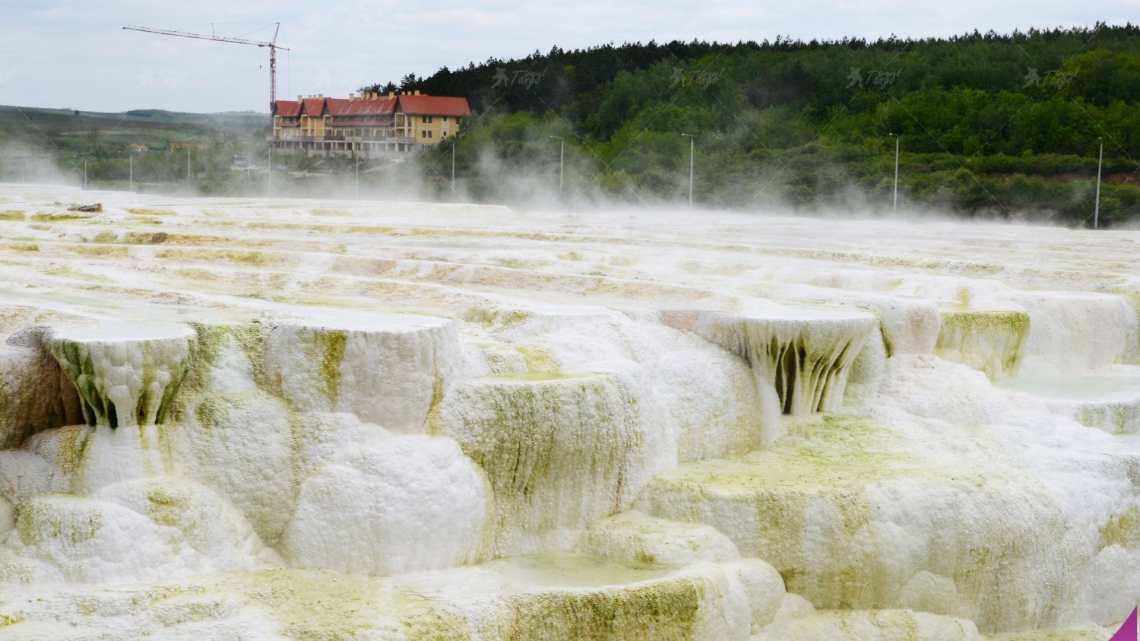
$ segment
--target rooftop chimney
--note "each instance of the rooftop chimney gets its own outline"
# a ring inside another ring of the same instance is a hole
[[[355,92],[350,92],[349,96],[349,100],[352,101],[355,99]]]
[[[420,91],[418,90],[414,90],[413,93],[413,95],[417,96],[420,95]]]
[[[395,97],[396,93],[397,92],[391,91],[388,92],[388,97],[391,98]]]
[[[298,95],[297,101],[300,102],[304,101],[303,100],[303,96],[302,95]]]
[[[323,93],[321,94],[317,94],[317,98],[319,99],[323,99]]]

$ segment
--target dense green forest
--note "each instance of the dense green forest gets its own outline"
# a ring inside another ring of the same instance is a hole
[[[789,39],[731,44],[684,42],[612,45],[569,51],[557,48],[520,59],[496,60],[366,88],[375,91],[417,89],[430,94],[467,96],[475,112],[455,144],[457,170],[469,195],[483,200],[506,201],[533,198],[558,180],[559,136],[566,143],[564,200],[575,203],[602,197],[649,203],[687,198],[690,134],[695,137],[695,200],[701,205],[753,208],[787,205],[824,211],[853,208],[891,209],[896,134],[900,134],[900,208],[910,212],[949,209],[977,216],[1044,219],[1075,225],[1089,224],[1093,214],[1099,143],[1104,142],[1100,222],[1110,225],[1140,218],[1140,190],[1137,186],[1140,144],[1140,27],[1096,25],[1090,28],[1033,30],[1005,35],[977,32],[947,39],[847,39],[830,43]],[[441,178],[450,174],[451,148],[443,144],[427,165]]]

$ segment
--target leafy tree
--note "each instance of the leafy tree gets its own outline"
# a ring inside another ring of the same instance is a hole
[[[86,152],[89,156],[94,158],[98,161],[103,161],[107,159],[109,154],[104,143],[104,139],[98,129],[91,129],[86,137]]]

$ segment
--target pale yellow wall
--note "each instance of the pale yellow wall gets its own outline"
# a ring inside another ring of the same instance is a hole
[[[423,116],[409,116],[411,126],[411,135],[417,144],[437,144],[449,137],[455,136],[459,130],[459,125],[454,117],[434,116],[430,117],[431,122],[425,123]],[[430,132],[430,137],[425,138],[422,132]]]
[[[300,121],[300,130],[298,135],[303,136],[324,136],[324,118],[320,117],[309,117],[302,114]]]
[[[285,139],[294,138],[302,135],[301,130],[296,127],[280,127],[281,116],[274,116],[274,137],[278,139]]]

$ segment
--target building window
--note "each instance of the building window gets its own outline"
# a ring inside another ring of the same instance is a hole
[[[447,123],[448,121],[448,117],[444,116],[443,118],[442,116],[442,122]]]

